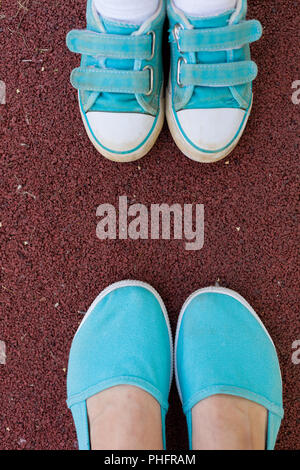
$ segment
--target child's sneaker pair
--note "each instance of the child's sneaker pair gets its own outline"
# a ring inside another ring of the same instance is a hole
[[[211,17],[189,17],[176,7],[172,0],[168,0],[168,14],[170,25],[171,67],[166,104],[166,114],[171,133],[180,150],[191,159],[201,162],[215,162],[227,156],[237,144],[244,130],[251,111],[252,101],[252,82],[257,76],[257,65],[250,60],[250,43],[260,38],[262,31],[259,21],[245,21],[248,0],[238,0],[236,9]],[[71,82],[78,91],[80,110],[88,136],[98,151],[108,159],[119,162],[128,162],[138,160],[148,153],[156,142],[164,122],[164,87],[162,49],[163,31],[166,13],[165,0],[161,0],[158,11],[141,25],[132,25],[102,18],[97,11],[92,0],[87,1],[87,30],[72,30],[67,37],[67,45],[72,52],[82,54],[81,67],[72,71]]]

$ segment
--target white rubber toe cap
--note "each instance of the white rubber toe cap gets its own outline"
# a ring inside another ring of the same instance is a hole
[[[237,136],[237,134],[241,127],[246,114],[246,112],[240,109],[230,108],[221,108],[219,109],[188,109],[177,112],[177,116],[182,130],[191,142],[200,149],[207,151],[219,151],[229,145]]]
[[[94,136],[99,142],[103,146],[110,151],[115,152],[129,152],[135,149],[142,144],[149,135],[154,123],[155,119],[153,116],[136,113],[124,113],[102,112],[88,112],[86,115],[90,128]]]

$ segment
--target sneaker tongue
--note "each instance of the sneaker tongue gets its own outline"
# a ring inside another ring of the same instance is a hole
[[[229,89],[230,88],[196,87],[195,86],[193,95],[189,103],[189,108],[196,108],[200,106],[204,108],[211,107],[220,107],[220,102],[222,102],[222,107],[232,107],[235,102]],[[213,17],[204,17],[187,16],[187,18],[194,27],[198,29],[205,29],[222,27],[227,26],[230,19],[235,10],[231,10]],[[200,52],[196,54],[197,60],[198,63],[209,64],[225,63],[227,60],[226,52],[222,51],[218,52]]]
[[[187,17],[187,18],[192,25],[196,28],[202,28],[200,29],[211,28],[215,28],[219,27],[226,26],[231,17],[234,12],[234,10],[230,10],[216,16],[208,17],[202,18],[204,17],[188,16]]]
[[[102,23],[106,31],[111,34],[124,35],[130,35],[139,29],[139,25],[129,25],[125,23],[121,23],[101,17]],[[134,61],[126,59],[116,59],[106,58],[106,66],[109,68],[121,69],[125,70],[129,70],[133,69],[134,65]]]
[[[140,25],[129,25],[126,23],[118,22],[102,17],[101,20],[104,27],[106,31],[112,34],[125,35],[129,35],[136,31],[140,28]]]
[[[112,111],[126,112],[128,110],[141,111],[140,105],[137,102],[135,95],[116,93],[100,93],[91,110],[96,111],[100,111],[104,109]],[[108,33],[120,35],[130,35],[139,29],[141,25],[129,25],[125,23],[108,19],[103,17],[100,17],[103,26],[106,32]],[[109,69],[122,70],[133,70],[134,66],[134,60],[122,59],[105,58],[105,67]]]

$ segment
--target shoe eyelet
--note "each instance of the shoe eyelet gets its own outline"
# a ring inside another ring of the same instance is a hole
[[[150,31],[146,34],[148,35],[152,35],[152,50],[151,55],[149,59],[150,60],[152,60],[153,59],[155,55],[156,43],[156,33],[154,31]]]
[[[148,92],[144,94],[146,95],[144,96],[150,96],[152,94],[154,87],[154,70],[152,66],[151,66],[148,65],[143,68],[143,71],[148,69],[150,72],[150,88]]]
[[[179,42],[180,37],[179,34],[180,30],[182,30],[184,29],[182,25],[178,23],[174,26],[173,30],[173,34],[176,41],[177,47],[179,52],[182,53]]]
[[[180,88],[184,88],[184,86],[180,81],[181,64],[184,62],[186,64],[187,64],[187,60],[183,57],[182,56],[178,59],[177,66],[177,83]]]

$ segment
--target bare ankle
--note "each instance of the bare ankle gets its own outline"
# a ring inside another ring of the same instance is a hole
[[[89,399],[87,404],[90,426],[91,445],[93,449],[112,450],[140,450],[148,449],[150,450],[162,448],[162,436],[161,413],[159,404],[148,394],[142,390],[135,387],[127,386],[122,386],[109,389]]]
[[[202,401],[195,406],[193,410],[193,448],[199,450],[261,450],[265,449],[267,411],[261,406],[238,397],[225,396],[219,395]]]

